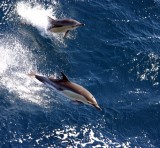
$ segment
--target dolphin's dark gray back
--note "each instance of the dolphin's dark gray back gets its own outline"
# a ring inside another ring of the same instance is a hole
[[[71,19],[61,19],[55,20],[48,16],[48,19],[50,23],[52,26],[53,27],[57,27],[68,26],[72,26],[73,24],[73,26],[77,23],[79,23],[75,20]]]
[[[55,85],[57,84],[52,82],[52,81],[45,77],[37,75],[35,75],[35,78],[41,82],[45,84],[55,88],[56,89],[60,91],[63,90],[58,86],[60,85]]]
[[[41,82],[44,83],[48,81],[49,80],[45,77],[37,75],[35,75],[35,78]]]

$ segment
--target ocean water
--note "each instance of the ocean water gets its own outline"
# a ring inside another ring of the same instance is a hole
[[[134,147],[151,147],[156,148],[160,147],[160,42],[160,1],[158,0],[89,0],[1,0],[0,3],[0,147],[5,148],[44,147],[49,148],[56,147],[63,147],[67,148],[74,147],[105,147],[121,147],[125,148]],[[95,97],[102,110],[101,112],[92,107],[81,104],[76,104],[49,88],[34,79],[30,78],[26,75],[31,71],[35,71],[39,74],[46,76],[55,75],[59,76],[62,70],[71,80],[87,88]],[[53,34],[47,31],[48,22],[47,15],[57,18],[73,18],[87,25],[70,32],[67,38],[63,40],[63,34]]]

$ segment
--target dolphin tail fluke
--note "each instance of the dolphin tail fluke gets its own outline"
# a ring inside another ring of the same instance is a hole
[[[28,74],[26,74],[30,77],[35,77],[36,73],[37,72],[32,71]]]

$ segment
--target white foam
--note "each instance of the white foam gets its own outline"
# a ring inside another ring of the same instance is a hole
[[[17,99],[21,99],[25,101],[37,104],[44,107],[48,107],[49,105],[49,101],[44,99],[45,98],[50,96],[48,96],[44,97],[45,93],[42,93],[48,90],[43,91],[45,90],[44,89],[43,85],[36,83],[33,79],[29,78],[26,74],[32,70],[36,70],[36,65],[34,65],[34,59],[32,54],[27,47],[21,44],[20,40],[15,37],[16,36],[12,35],[7,34],[9,35],[4,35],[5,37],[0,40],[0,60],[1,58],[0,67],[0,74],[1,78],[0,85],[6,89],[11,93],[15,94],[15,95]],[[10,96],[9,92],[7,96]],[[11,101],[14,101],[13,97]]]
[[[50,8],[46,9],[42,6],[39,4],[38,3],[33,6],[31,4],[22,2],[18,2],[20,3],[17,3],[17,11],[18,15],[20,15],[22,19],[24,19],[26,22],[27,23],[32,25],[45,33],[46,33],[49,23],[48,20],[48,16],[52,16],[54,19],[55,17],[53,8]]]
[[[63,37],[65,35],[62,33],[55,33],[48,31],[47,30],[48,27],[50,27],[50,24],[48,20],[48,16],[52,17],[53,19],[57,19],[57,17],[56,16],[58,11],[60,11],[60,6],[58,2],[53,1],[53,5],[45,7],[45,5],[43,6],[37,2],[30,4],[32,3],[26,2],[18,2],[16,7],[16,11],[17,13],[20,17],[22,22],[25,23],[30,24],[39,30],[41,35],[45,37],[49,37],[51,39],[56,40],[56,44],[61,45],[65,45]],[[69,33],[68,38],[73,39],[76,37],[72,36]],[[59,15],[58,19],[61,18]],[[65,17],[64,15],[63,17]]]

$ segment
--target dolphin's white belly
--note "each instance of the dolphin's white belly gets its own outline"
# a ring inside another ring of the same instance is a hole
[[[50,30],[53,32],[58,33],[62,33],[68,31],[66,30],[71,30],[66,26],[62,26],[64,27],[55,27]]]
[[[65,32],[69,30],[73,30],[77,28],[76,27],[64,26],[62,27],[54,27],[49,30],[52,32],[57,33],[61,33]]]
[[[81,95],[76,93],[69,90],[63,90],[62,93],[64,95],[71,99],[71,100],[83,102],[83,103],[88,104],[88,102],[86,98]]]

